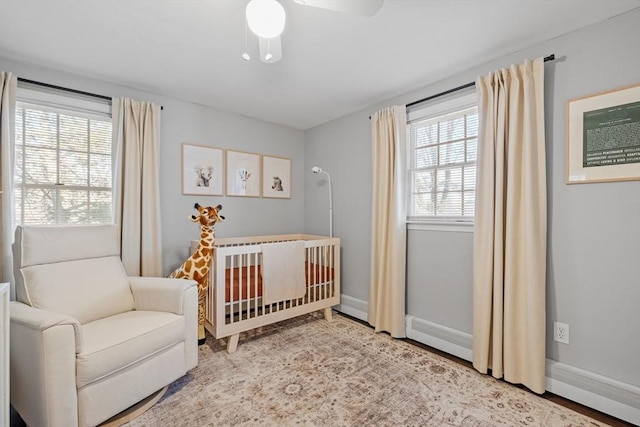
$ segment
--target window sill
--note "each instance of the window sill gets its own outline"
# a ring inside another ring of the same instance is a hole
[[[474,222],[456,221],[445,221],[423,220],[407,220],[407,230],[430,231],[450,232],[473,233],[474,229]]]

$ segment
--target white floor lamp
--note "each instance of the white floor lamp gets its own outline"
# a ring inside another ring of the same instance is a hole
[[[329,173],[325,171],[320,167],[314,166],[311,171],[316,174],[322,173],[327,175],[329,187],[329,225],[330,237],[333,237],[333,223],[332,219],[333,217],[332,213],[333,209],[332,204],[332,188],[331,179]]]

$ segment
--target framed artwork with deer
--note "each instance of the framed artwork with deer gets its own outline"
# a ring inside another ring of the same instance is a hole
[[[226,150],[226,196],[254,197],[260,197],[261,185],[261,157],[259,154],[247,152]]]
[[[224,150],[213,147],[182,143],[182,194],[189,195],[223,195],[224,187]]]
[[[263,155],[262,160],[262,197],[267,198],[291,198],[291,189],[292,185],[291,176],[291,160],[287,158]]]

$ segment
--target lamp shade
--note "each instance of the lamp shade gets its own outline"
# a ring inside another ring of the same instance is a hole
[[[251,0],[246,7],[246,13],[247,23],[252,32],[260,37],[267,38],[271,38],[279,36],[284,29],[286,18],[285,10],[279,2],[275,0]]]

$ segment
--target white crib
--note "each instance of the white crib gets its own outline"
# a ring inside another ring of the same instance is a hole
[[[236,350],[240,333],[262,326],[319,310],[324,310],[325,319],[331,320],[331,307],[340,303],[340,240],[336,238],[299,234],[289,235],[257,236],[239,238],[216,238],[210,275],[205,314],[206,319],[205,328],[217,339],[229,337],[227,344],[227,350],[230,354]],[[305,263],[306,293],[303,297],[265,305],[262,298],[261,266],[262,262],[262,243],[303,240],[305,244]],[[195,240],[192,244],[192,250],[199,244]]]

